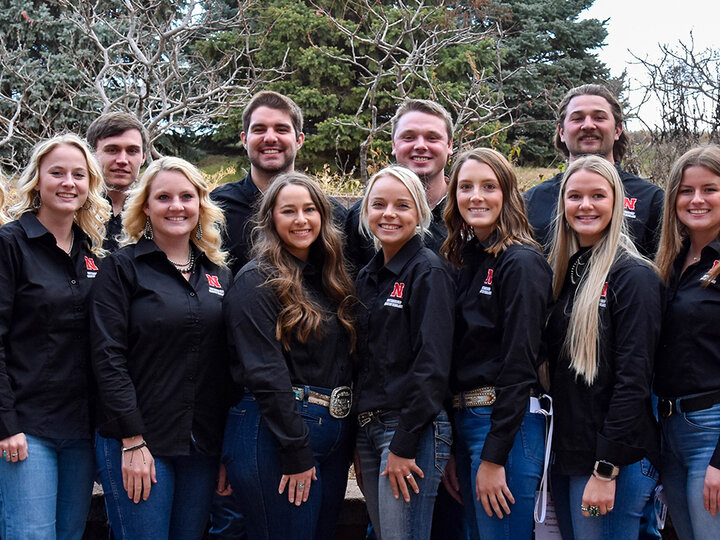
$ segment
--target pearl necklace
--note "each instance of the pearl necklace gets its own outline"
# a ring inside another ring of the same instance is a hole
[[[182,273],[191,273],[193,269],[195,262],[195,257],[192,249],[190,249],[189,258],[185,263],[178,263],[169,259],[168,260],[174,266]]]

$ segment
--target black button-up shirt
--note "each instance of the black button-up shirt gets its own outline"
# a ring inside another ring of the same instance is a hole
[[[123,438],[142,434],[152,452],[159,456],[188,455],[193,445],[206,456],[220,454],[225,419],[229,403],[229,378],[228,357],[222,313],[222,298],[231,281],[230,272],[215,265],[195,248],[196,266],[188,282],[152,241],[142,238],[136,243],[120,249],[106,260],[91,293],[91,332],[93,365],[101,399],[100,434],[106,437]]]
[[[228,251],[232,257],[228,264],[234,275],[251,259],[252,237],[252,231],[255,225],[252,221],[261,201],[262,193],[253,182],[249,173],[243,180],[222,185],[214,189],[211,194],[211,200],[223,209],[226,220],[226,230],[224,242],[224,249]],[[344,224],[347,211],[343,205],[336,199],[329,197],[332,209],[334,223],[341,231]]]
[[[551,393],[554,399],[555,427],[553,446],[556,456],[554,467],[560,474],[590,475],[596,460],[604,460],[619,466],[629,465],[647,456],[657,464],[658,444],[658,431],[651,404],[650,395],[654,356],[660,333],[662,304],[664,287],[659,277],[648,265],[625,256],[612,265],[599,306],[598,375],[592,386],[588,386],[583,378],[571,371],[569,359],[564,344],[577,286],[571,279],[572,267],[578,256],[587,258],[588,250],[582,250],[571,258],[564,287],[551,313],[546,332],[552,379]]]
[[[303,285],[308,295],[324,312],[326,316],[320,337],[312,336],[304,343],[292,338],[289,351],[284,350],[282,344],[276,337],[276,326],[281,307],[271,286],[266,283],[267,277],[255,258],[241,269],[224,301],[224,311],[231,351],[233,377],[236,382],[245,384],[255,397],[263,418],[279,444],[283,474],[292,474],[302,472],[315,466],[313,451],[309,444],[309,430],[298,409],[292,386],[311,385],[330,389],[340,386],[349,386],[353,380],[349,336],[338,320],[337,309],[322,290],[322,276],[318,265],[303,262],[293,257],[302,272]]]
[[[454,350],[450,384],[453,394],[485,386],[495,386],[496,398],[491,417],[491,428],[483,447],[481,458],[497,464],[504,465],[524,416],[531,392],[539,388],[537,369],[542,334],[552,301],[552,272],[539,249],[529,245],[512,245],[495,257],[484,249],[490,245],[491,239],[483,244],[474,239],[463,251],[463,265],[458,278]]]
[[[623,183],[625,193],[624,212],[630,235],[639,251],[648,258],[653,258],[657,250],[664,203],[662,189],[646,180],[625,171],[616,164],[616,168]],[[563,174],[562,173],[524,192],[528,218],[533,228],[536,241],[540,243],[548,254],[553,240],[554,229],[553,222],[556,215],[561,182]]]
[[[441,410],[448,386],[453,334],[455,286],[445,263],[434,253],[424,246],[420,237],[416,236],[407,242],[385,266],[383,251],[378,252],[357,277],[357,296],[362,304],[358,318],[360,369],[356,390],[358,412],[380,409],[400,411],[399,425],[390,444],[390,451],[401,457],[414,459],[422,432]]]
[[[88,239],[79,227],[73,225],[74,241],[70,256],[57,246],[55,238],[37,219],[34,213],[25,213],[17,220],[0,227],[0,359],[0,440],[21,432],[37,436],[51,438],[91,438],[91,423],[89,409],[91,375],[88,354],[88,317],[86,299],[100,262],[89,250]]]
[[[108,197],[105,198],[109,202],[111,211],[110,217],[106,225],[106,232],[105,239],[103,243],[103,248],[111,253],[116,251],[119,247],[119,240],[122,233],[123,232],[122,213],[114,214],[112,200]]]
[[[700,280],[708,274],[714,265],[720,264],[720,240],[716,239],[702,250],[700,261],[691,265],[681,274],[689,246],[689,241],[676,259],[670,281],[661,337],[656,360],[655,391],[660,397],[675,398],[695,394],[720,390],[720,332],[717,325],[720,320],[720,284],[716,280],[706,285]],[[720,441],[710,463],[720,469]]]
[[[373,258],[377,251],[374,245],[373,239],[360,232],[359,227],[362,199],[349,208],[345,221],[344,228],[346,239],[346,257],[350,264],[354,276]],[[428,233],[424,237],[424,245],[439,255],[442,245],[447,237],[447,230],[443,215],[447,198],[443,198],[432,211],[432,220],[428,228]]]

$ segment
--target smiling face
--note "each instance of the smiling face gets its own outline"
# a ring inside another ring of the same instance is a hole
[[[557,126],[561,141],[565,143],[570,154],[571,160],[580,155],[591,154],[602,156],[612,163],[613,159],[613,146],[622,133],[622,126],[616,122],[610,105],[604,97],[593,95],[581,95],[570,99],[562,126]]]
[[[584,169],[578,169],[565,183],[564,201],[565,209],[565,218],[568,224],[576,233],[580,246],[585,247],[591,246],[601,239],[611,221],[614,201],[613,191],[608,181],[600,174]]]
[[[295,158],[298,150],[302,145],[304,138],[303,134],[296,134],[290,114],[286,111],[265,106],[260,106],[252,112],[247,133],[243,132],[241,136],[241,140],[247,151],[251,163],[253,177],[263,175],[272,176],[293,170]]]
[[[368,225],[371,231],[381,243],[386,263],[416,234],[420,219],[419,211],[410,192],[401,181],[391,176],[384,176],[377,179],[368,195],[367,216]]]
[[[456,193],[458,209],[465,223],[472,228],[477,238],[482,241],[486,239],[495,229],[502,210],[503,200],[503,195],[500,184],[494,172],[490,166],[475,159],[468,159],[461,167],[458,172]]]
[[[685,168],[677,193],[675,204],[678,220],[686,226],[691,236],[704,237],[703,245],[720,234],[720,177],[704,166],[696,165]]]
[[[38,181],[35,189],[41,197],[42,205],[38,211],[38,219],[71,216],[84,205],[87,199],[89,187],[89,176],[87,162],[84,154],[79,148],[68,144],[60,144],[41,159],[38,170]]]
[[[412,111],[405,114],[398,120],[392,142],[392,153],[396,158],[398,164],[408,168],[417,174],[425,186],[429,185],[438,175],[444,176],[444,169],[452,152],[452,141],[448,140],[446,121],[438,116],[418,111]]]
[[[95,154],[101,166],[106,185],[111,189],[122,191],[126,189],[137,179],[140,168],[146,159],[143,150],[143,142],[141,133],[136,129],[128,129],[120,134],[104,138],[97,141]]]
[[[288,184],[279,191],[273,210],[273,222],[277,233],[285,247],[290,253],[299,259],[307,261],[311,247],[320,234],[322,223],[320,212],[313,200],[307,188],[301,185],[293,184]]]
[[[182,172],[171,170],[160,170],[152,181],[150,186],[148,198],[143,207],[144,212],[150,219],[156,241],[160,243],[180,241],[189,242],[190,235],[195,229],[199,220],[200,202],[198,190]]]

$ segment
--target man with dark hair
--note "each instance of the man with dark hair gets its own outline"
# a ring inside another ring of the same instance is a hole
[[[580,156],[590,154],[599,155],[614,163],[623,182],[625,193],[625,215],[631,237],[642,254],[652,258],[657,250],[663,207],[663,192],[659,187],[620,168],[620,163],[630,145],[623,127],[622,108],[616,97],[604,86],[596,84],[588,84],[571,89],[559,104],[555,140],[556,148],[566,156],[570,162]],[[562,177],[562,173],[532,188],[525,193],[528,217],[533,228],[535,237],[547,253],[553,240],[556,211]]]
[[[443,217],[448,181],[445,175],[445,168],[452,152],[453,124],[451,115],[443,106],[433,101],[418,99],[409,99],[401,103],[391,122],[392,152],[398,164],[408,168],[417,174],[425,186],[427,200],[432,212],[432,220],[429,230],[430,234],[425,237],[425,244],[434,251],[438,252],[447,235]],[[359,231],[360,201],[349,210],[345,224],[345,231],[347,239],[347,257],[354,268],[355,273],[368,263],[375,253],[373,241]]]
[[[112,207],[112,214],[108,222],[104,248],[114,252],[118,246],[117,238],[122,230],[122,212],[129,188],[136,181],[140,168],[144,162],[149,144],[149,137],[146,129],[134,115],[123,112],[111,112],[100,116],[88,127],[87,140],[94,149],[102,170],[107,189],[107,195]]]
[[[240,139],[248,154],[250,162],[250,171],[244,179],[217,187],[211,194],[213,201],[223,208],[227,222],[225,247],[233,257],[229,264],[234,274],[250,260],[252,224],[251,219],[256,209],[256,205],[263,193],[277,175],[294,170],[295,158],[304,141],[302,111],[292,99],[273,91],[261,91],[252,98],[243,112],[243,131]],[[331,198],[334,220],[343,223],[346,211],[338,201]]]

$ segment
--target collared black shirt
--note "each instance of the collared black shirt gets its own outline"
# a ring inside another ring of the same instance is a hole
[[[346,239],[346,257],[350,263],[355,275],[374,257],[376,251],[373,239],[360,232],[359,227],[362,199],[348,210],[344,227]],[[424,237],[425,246],[440,255],[440,249],[447,237],[447,230],[443,215],[447,198],[443,198],[432,211],[432,220],[428,228],[428,233]]]
[[[101,411],[99,430],[101,435],[118,439],[142,434],[154,454],[162,456],[188,455],[193,447],[207,455],[220,454],[225,419],[229,403],[229,373],[227,348],[222,313],[222,298],[231,281],[230,272],[217,266],[195,248],[196,265],[188,283],[153,241],[141,238],[138,243],[123,247],[106,260],[91,293],[91,336],[93,365],[100,395]]]
[[[111,211],[109,220],[106,224],[106,232],[105,239],[103,243],[103,248],[110,253],[117,251],[119,247],[119,238],[123,231],[122,212],[115,214],[113,210],[113,204],[111,199],[106,196],[106,200],[109,202]]]
[[[718,327],[720,319],[720,283],[716,281],[706,285],[701,281],[720,260],[720,240],[716,239],[702,250],[700,261],[691,265],[681,274],[689,246],[688,241],[675,262],[669,285],[660,343],[656,359],[655,391],[660,397],[674,398],[712,391],[720,390],[720,331]],[[710,463],[720,469],[720,441]]]
[[[268,271],[260,267],[256,258],[241,269],[223,303],[232,357],[232,372],[235,382],[245,384],[255,397],[263,418],[279,444],[283,474],[293,474],[305,471],[315,466],[313,451],[309,444],[309,430],[298,409],[292,386],[311,385],[330,389],[340,386],[349,386],[352,381],[352,366],[349,337],[337,318],[337,309],[323,291],[320,261],[306,263],[292,257],[301,270],[304,288],[311,300],[324,311],[326,317],[320,336],[311,336],[304,344],[292,338],[289,351],[284,350],[282,344],[276,337],[276,325],[281,309],[272,286],[266,283]]]
[[[214,189],[211,194],[212,201],[223,209],[226,220],[226,230],[224,242],[224,248],[232,255],[229,265],[234,275],[251,259],[253,219],[262,198],[262,193],[253,182],[249,173],[243,180],[222,185]],[[342,230],[347,210],[339,201],[332,197],[328,197],[332,207],[333,220],[337,227]]]
[[[474,240],[463,249],[463,265],[458,278],[454,348],[450,387],[456,393],[486,386],[495,386],[496,398],[491,417],[491,428],[483,447],[481,458],[497,464],[504,465],[524,416],[531,392],[540,388],[537,369],[542,334],[552,301],[552,272],[539,249],[528,244],[512,245],[496,256],[486,251],[491,242],[482,243]]]
[[[662,189],[646,180],[625,171],[616,163],[616,167],[623,183],[625,194],[625,215],[630,235],[641,254],[653,259],[657,250],[664,205]],[[556,215],[561,182],[563,174],[561,173],[530,189],[524,193],[529,221],[533,228],[536,241],[542,245],[546,253],[550,251],[554,233],[553,221]]]
[[[86,299],[100,262],[90,251],[87,237],[78,226],[73,225],[74,241],[70,256],[57,246],[55,238],[37,219],[34,213],[25,213],[17,220],[0,227],[0,380],[0,440],[21,432],[36,436],[51,438],[91,438],[91,423],[89,405],[92,385],[88,354],[88,316]]]
[[[648,265],[624,255],[611,267],[599,306],[598,376],[591,386],[569,369],[570,362],[564,344],[577,285],[572,283],[572,267],[579,256],[586,262],[589,252],[585,249],[571,257],[567,277],[561,293],[551,313],[546,332],[552,379],[551,393],[554,400],[555,426],[553,446],[556,456],[554,467],[560,474],[590,475],[596,460],[604,460],[619,466],[629,465],[647,457],[657,464],[658,444],[658,431],[651,404],[650,391],[655,350],[660,335],[663,285],[659,277]]]
[[[383,251],[378,252],[357,277],[357,295],[361,303],[358,319],[360,370],[356,387],[358,412],[380,409],[400,411],[400,420],[389,449],[399,457],[414,458],[422,432],[441,410],[448,386],[453,334],[455,289],[452,278],[444,262],[434,253],[424,246],[420,237],[416,236],[407,242],[388,263],[384,264]]]

